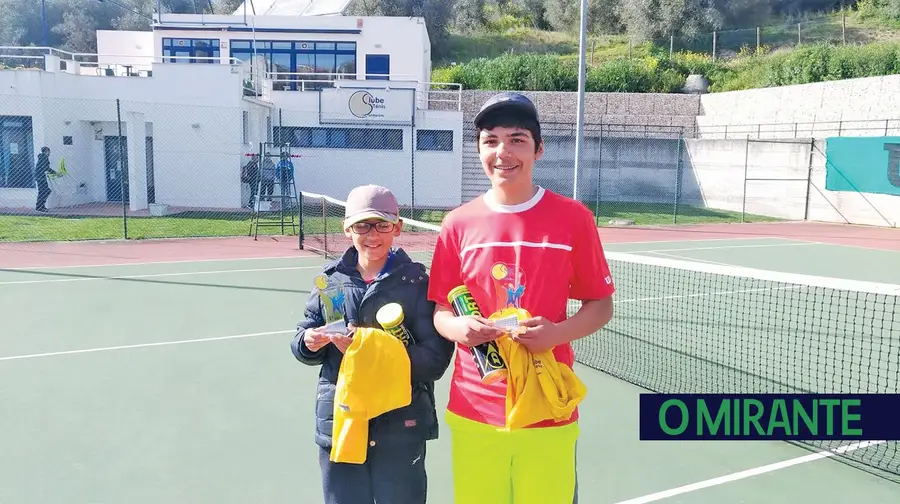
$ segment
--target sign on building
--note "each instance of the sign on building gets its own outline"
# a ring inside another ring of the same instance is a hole
[[[415,88],[405,88],[345,87],[322,89],[319,95],[319,123],[324,124],[348,124],[411,125],[415,109]]]

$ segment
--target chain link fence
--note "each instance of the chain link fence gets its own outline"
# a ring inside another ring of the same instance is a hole
[[[343,199],[352,188],[368,183],[390,186],[397,196],[403,217],[438,224],[447,210],[460,204],[460,140],[453,120],[428,119],[390,124],[342,123],[321,118],[315,96],[290,108],[274,108],[244,101],[232,108],[171,103],[67,98],[18,98],[0,114],[0,138],[9,154],[0,156],[0,242],[253,236],[302,236],[304,224],[315,226],[307,231],[316,233],[323,222],[302,219],[307,211],[316,217],[322,213],[303,203],[303,192],[319,193]]]
[[[542,124],[542,135],[545,145],[545,153],[535,166],[534,177],[536,183],[550,190],[573,197],[576,177],[578,181],[578,199],[592,210],[599,226],[689,224],[695,223],[768,221],[777,218],[771,212],[753,213],[756,206],[742,204],[744,182],[745,150],[742,142],[738,149],[730,145],[722,153],[716,141],[686,138],[684,128],[679,126],[644,124],[584,124],[582,152],[576,175],[575,160],[576,123],[566,122],[547,122]],[[468,199],[476,197],[489,187],[475,150],[474,131],[470,128],[467,137],[473,140],[467,144],[464,156],[463,180],[464,194]]]
[[[252,218],[247,184],[241,184],[242,169],[265,135],[264,127],[252,132],[251,117],[264,117],[266,112],[249,106],[228,108],[192,105],[186,114],[184,105],[140,101],[36,98],[16,98],[20,115],[4,109],[2,131],[9,153],[0,164],[0,241],[45,241],[237,236],[250,234]]]
[[[709,55],[714,59],[727,59],[732,57],[766,53],[783,48],[792,48],[804,44],[828,43],[835,44],[858,44],[876,41],[879,37],[878,29],[861,25],[853,18],[849,18],[845,15],[836,15],[805,19],[781,24],[731,30],[722,30],[698,34],[692,37],[673,35],[665,39],[653,41],[660,46],[669,48],[670,53],[686,51]]]
[[[372,183],[390,187],[399,199],[402,218],[421,226],[439,225],[447,211],[482,194],[490,187],[477,153],[474,129],[466,122],[460,132],[457,115],[395,124],[321,124],[316,103],[279,109],[245,101],[229,108],[120,100],[21,98],[0,117],[0,139],[6,153],[0,158],[0,242],[173,238],[295,236],[302,246],[305,237],[317,236],[312,242],[342,233],[336,205],[323,207],[324,195],[341,202],[353,187]],[[572,197],[578,179],[578,199],[594,211],[598,225],[652,225],[808,219],[809,197],[818,198],[818,191],[810,187],[810,140],[801,138],[780,141],[688,138],[681,126],[641,124],[585,124],[581,157],[576,174],[574,121],[543,123],[544,156],[535,164],[534,181],[547,189]]]

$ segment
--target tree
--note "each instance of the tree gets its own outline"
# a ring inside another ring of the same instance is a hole
[[[713,2],[704,0],[622,0],[622,7],[620,13],[629,33],[635,40],[640,41],[658,39],[673,34],[683,35],[689,37],[721,28],[723,24],[723,14]]]
[[[588,33],[620,33],[623,28],[620,12],[620,5],[622,0],[588,0],[587,29]],[[554,29],[560,31],[577,32],[580,27],[580,0],[545,0],[547,21]]]
[[[448,36],[448,27],[455,8],[456,0],[354,0],[348,7],[348,11],[351,15],[376,16],[423,17],[432,43],[432,52],[437,55],[446,47],[446,40]]]

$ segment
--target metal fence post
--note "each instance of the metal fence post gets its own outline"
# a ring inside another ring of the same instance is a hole
[[[409,219],[415,219],[415,211],[416,207],[415,196],[416,189],[415,182],[415,153],[417,148],[415,118],[415,111],[414,111],[410,126],[411,140],[410,144],[411,152],[411,178],[410,176],[411,184],[411,205],[409,213]],[[415,99],[414,101],[414,107],[415,105]]]
[[[745,158],[744,175],[743,188],[742,201],[741,222],[744,223],[745,221],[746,206],[747,188],[747,180],[749,157],[749,152],[750,138],[748,134],[747,136],[745,150]]]
[[[599,129],[598,146],[598,160],[597,187],[595,193],[595,205],[594,209],[595,219],[599,226],[599,220],[601,213],[600,209],[602,198],[602,186],[603,150],[603,125],[601,124]]]
[[[124,159],[122,145],[122,125],[120,99],[116,99],[117,122],[118,130],[117,144],[120,190],[120,197],[122,204],[123,234],[124,239],[128,240],[127,219],[127,209],[126,190],[124,182],[127,171],[124,169],[123,162]]]
[[[682,173],[683,141],[684,143],[683,134],[683,127],[679,134],[677,149],[675,192],[673,215],[673,224],[677,224],[678,208],[680,198],[682,177]]]
[[[804,222],[809,220],[810,205],[811,187],[811,178],[813,167],[813,162],[815,147],[815,139],[813,136],[810,140],[810,150],[808,168],[807,179],[806,196],[805,207]]]

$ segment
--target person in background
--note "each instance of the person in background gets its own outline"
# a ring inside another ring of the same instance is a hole
[[[286,209],[292,209],[292,202],[288,199],[291,195],[290,186],[293,182],[294,167],[290,158],[290,154],[282,151],[279,162],[276,167],[276,178],[279,179],[279,183],[281,188],[282,204]]]
[[[39,212],[47,212],[46,203],[52,192],[49,186],[47,175],[56,173],[50,166],[49,158],[51,150],[48,146],[43,146],[40,153],[37,158],[34,176],[38,191],[35,209]]]
[[[252,209],[253,208],[260,177],[260,172],[258,158],[253,156],[250,161],[243,167],[241,175],[241,181],[249,185],[250,195],[247,207]]]
[[[274,183],[276,176],[276,166],[269,156],[265,156],[260,164],[261,168],[260,170],[261,184],[259,199],[261,201],[266,200],[271,201],[274,190]]]

